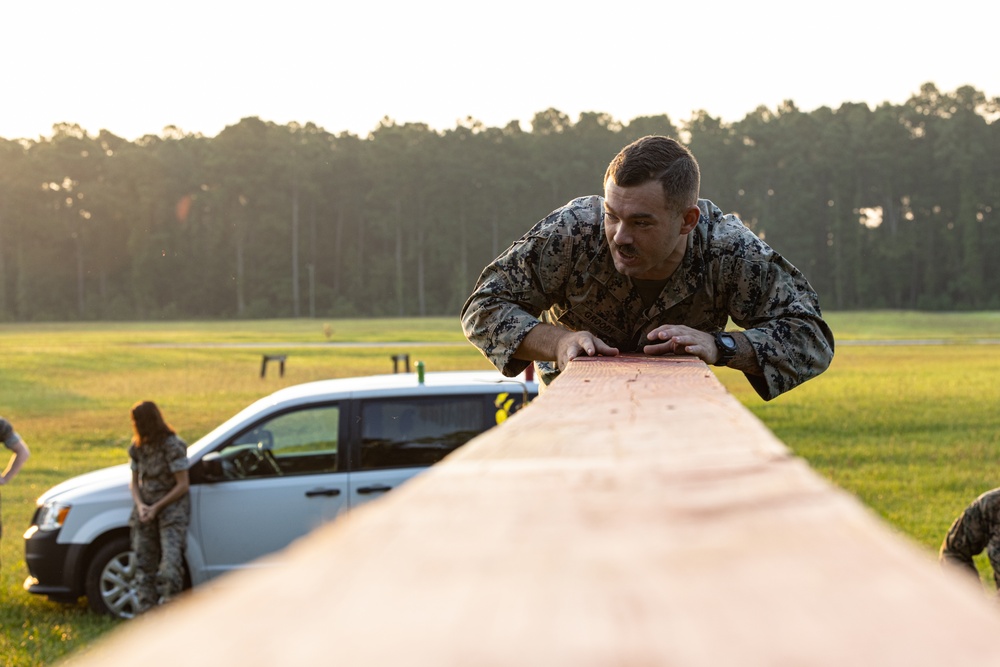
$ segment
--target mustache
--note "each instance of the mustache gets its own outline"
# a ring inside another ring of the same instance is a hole
[[[614,246],[617,251],[621,254],[627,257],[634,257],[638,255],[638,251],[633,244],[624,244],[624,245],[615,243]]]

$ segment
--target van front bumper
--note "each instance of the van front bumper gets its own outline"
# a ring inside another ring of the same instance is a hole
[[[30,575],[23,584],[24,589],[30,593],[45,596],[57,602],[73,602],[83,594],[79,569],[84,550],[84,545],[62,544],[58,542],[59,531],[40,531],[33,525],[24,535],[25,543],[25,561]]]

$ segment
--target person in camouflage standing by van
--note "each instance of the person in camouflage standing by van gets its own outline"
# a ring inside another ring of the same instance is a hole
[[[191,512],[189,489],[187,445],[165,421],[158,407],[148,400],[134,404],[131,413],[134,435],[128,450],[131,463],[132,477],[130,487],[134,502],[130,523],[133,549],[136,553],[137,567],[135,579],[139,608],[142,612],[169,600],[184,589],[184,553]]]
[[[942,565],[955,566],[979,580],[979,575],[973,558],[985,550],[992,568],[998,593],[1000,593],[1000,489],[994,489],[984,493],[974,500],[952,524],[941,546],[939,556]]]
[[[731,214],[726,215],[709,200],[699,199],[700,173],[696,160],[688,149],[669,137],[646,136],[625,147],[609,164],[604,179],[604,196],[580,197],[551,213],[485,268],[461,315],[466,337],[505,375],[515,376],[535,361],[542,381],[548,385],[573,357],[629,353],[694,355],[708,363],[741,370],[762,399],[770,400],[825,371],[834,354],[834,336],[823,319],[815,291],[800,272]],[[730,318],[742,331],[724,331]]]
[[[18,474],[30,455],[30,451],[27,445],[8,420],[0,416],[0,440],[4,447],[12,452],[10,459],[6,467],[0,475],[0,486],[6,485]],[[2,519],[0,519],[0,537],[2,537]]]

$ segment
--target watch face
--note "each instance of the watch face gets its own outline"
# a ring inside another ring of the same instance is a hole
[[[735,351],[737,348],[734,338],[728,334],[722,334],[719,336],[719,340],[722,344],[728,351]]]

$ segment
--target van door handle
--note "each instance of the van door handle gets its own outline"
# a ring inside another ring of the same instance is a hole
[[[341,492],[340,489],[332,488],[334,489],[317,489],[309,490],[305,492],[305,496],[308,497],[325,496],[332,497],[340,495]]]
[[[374,485],[372,486],[362,487],[357,489],[358,494],[366,495],[374,493],[380,493],[389,491],[393,488],[391,486],[381,485]]]

